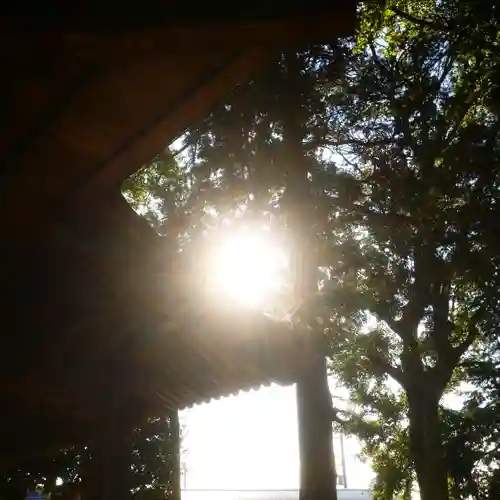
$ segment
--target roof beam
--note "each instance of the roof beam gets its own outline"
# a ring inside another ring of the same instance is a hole
[[[146,0],[140,4],[132,3],[124,3],[117,0],[110,0],[104,3],[97,0],[74,0],[70,2],[62,0],[48,0],[42,3],[27,6],[20,0],[16,2],[3,2],[0,7],[0,24],[4,31],[34,31],[39,32],[76,30],[96,33],[100,32],[123,31],[147,28],[195,24],[236,23],[244,21],[275,20],[290,17],[302,18],[314,12],[337,9],[346,5],[339,0],[289,0],[286,4],[269,2],[268,0],[254,0],[250,2],[229,2],[217,0],[194,5],[190,2],[178,0]]]
[[[82,208],[88,209],[88,201],[97,191],[101,192],[116,188],[126,176],[132,173],[151,159],[154,154],[164,148],[167,142],[178,136],[192,123],[198,119],[227,94],[232,89],[250,77],[271,60],[275,53],[271,47],[287,45],[293,46],[301,42],[325,41],[329,36],[334,37],[350,34],[354,26],[354,7],[351,18],[344,12],[335,19],[329,16],[299,21],[295,19],[269,23],[256,23],[249,25],[228,25],[214,37],[213,27],[195,27],[188,37],[195,46],[203,46],[205,50],[220,43],[220,49],[231,39],[231,48],[247,47],[251,39],[252,49],[243,50],[229,63],[191,93],[184,101],[177,103],[146,130],[141,131],[133,140],[120,146],[106,164],[102,165],[71,197],[72,203],[83,203]],[[125,53],[134,51],[130,48],[126,48],[127,42],[135,46],[137,58],[145,50],[154,51],[154,47],[158,48],[167,43],[167,38],[172,34],[155,32],[151,34],[149,49],[140,48],[139,38],[134,42],[120,36],[114,38],[112,43],[103,45],[114,51],[113,43]],[[186,34],[180,31],[176,33],[178,44]],[[171,119],[175,115],[177,120]]]
[[[203,50],[205,52],[227,52],[228,48],[235,51],[253,47],[279,48],[304,43],[320,43],[331,38],[350,35],[353,30],[355,19],[355,4],[346,7],[326,10],[307,15],[293,16],[287,13],[281,19],[265,19],[235,22],[215,22],[200,24],[183,24],[135,30],[126,32],[114,31],[103,33],[96,33],[84,31],[67,31],[43,33],[36,32],[23,34],[4,31],[0,36],[0,56],[15,58],[22,61],[44,57],[51,53],[58,58],[74,58],[90,60],[96,63],[112,64],[162,55]]]

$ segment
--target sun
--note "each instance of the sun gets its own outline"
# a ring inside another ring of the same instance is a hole
[[[283,272],[286,266],[286,257],[282,248],[274,241],[270,232],[246,229],[236,231],[221,240],[215,249],[209,271],[214,289],[221,300],[236,302],[242,305],[252,307],[265,307],[278,292],[283,283]]]

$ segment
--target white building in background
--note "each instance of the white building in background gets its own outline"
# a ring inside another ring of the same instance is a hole
[[[182,493],[182,500],[299,500],[299,490],[276,490],[258,491],[254,490],[242,491],[227,491],[205,490],[184,490]],[[338,488],[338,500],[371,500],[371,493],[367,490]]]
[[[299,500],[299,490],[217,490],[185,489],[182,492],[182,500]],[[345,452],[344,445],[344,437],[339,434],[335,434],[333,444],[337,477],[337,484],[338,500],[371,500],[372,497],[368,489],[348,489],[346,482],[347,477]],[[186,487],[188,472],[184,465],[182,472],[184,488]]]
[[[220,490],[214,489],[200,489],[190,488],[188,479],[189,475],[189,467],[185,461],[181,462],[181,474],[182,500],[298,500],[300,491],[292,489],[248,489],[234,490],[224,489]],[[371,500],[371,495],[368,489],[361,489],[349,488],[348,479],[348,469],[351,462],[346,459],[344,436],[340,434],[334,434],[333,439],[333,445],[337,482],[338,500]]]

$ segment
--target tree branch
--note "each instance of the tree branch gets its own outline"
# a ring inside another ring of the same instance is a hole
[[[408,13],[395,7],[388,7],[392,12],[398,16],[406,20],[424,27],[432,28],[437,30],[444,31],[451,31],[452,29],[447,20],[444,25],[436,23],[436,22],[423,19]]]
[[[366,217],[367,219],[371,219],[370,223],[375,225],[378,224],[397,225],[400,227],[411,227],[419,222],[414,217],[407,215],[393,212],[387,213],[377,213],[359,204],[350,204],[349,206],[339,205],[341,208],[349,210],[353,213],[361,217]],[[359,181],[360,183],[365,183],[368,181]]]
[[[471,325],[468,333],[465,339],[457,346],[451,349],[447,352],[439,352],[438,359],[436,365],[433,369],[435,385],[443,391],[452,376],[454,370],[458,365],[461,357],[469,348],[479,336],[479,330],[473,325]]]
[[[363,141],[358,139],[350,138],[347,138],[339,140],[325,140],[316,142],[312,142],[307,145],[312,146],[316,148],[327,147],[336,147],[350,145],[366,147],[371,147],[375,146],[396,144],[397,140],[394,138],[387,138]]]
[[[378,367],[382,373],[386,373],[396,381],[403,387],[405,387],[405,378],[404,373],[401,369],[394,366],[386,359],[378,353],[373,352],[368,354],[368,356],[374,367]]]
[[[479,337],[480,333],[476,326],[471,325],[468,333],[464,341],[463,341],[457,346],[453,350],[453,354],[455,358],[455,365],[461,357],[471,346],[478,337]]]
[[[344,414],[349,414],[350,412],[334,407],[332,407],[332,414],[331,418],[333,423],[334,422],[339,424],[342,426],[344,426],[350,423],[350,419],[344,419],[339,416],[339,413]]]

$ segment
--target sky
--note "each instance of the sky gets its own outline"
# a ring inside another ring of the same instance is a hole
[[[184,461],[187,470],[185,486],[189,489],[296,489],[299,485],[299,461],[295,390],[294,386],[284,387],[274,386],[238,395],[195,407],[182,413],[181,419],[186,428]],[[353,438],[344,440],[348,488],[368,488],[373,477],[371,468],[357,458],[359,443]]]

